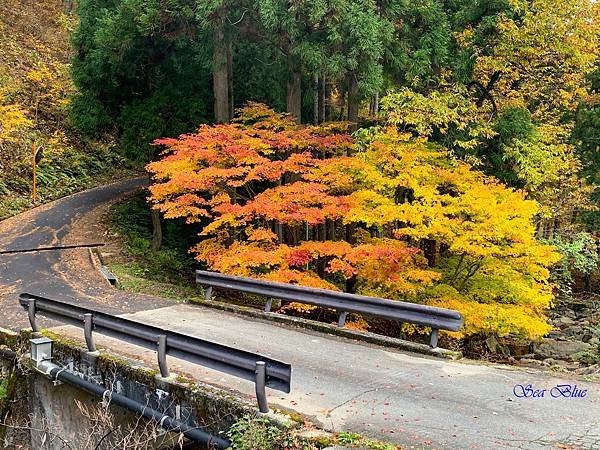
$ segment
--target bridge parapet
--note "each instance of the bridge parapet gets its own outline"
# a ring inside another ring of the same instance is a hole
[[[27,347],[30,338],[42,335],[53,340],[53,360],[59,365],[82,379],[103,387],[112,392],[123,395],[165,415],[182,421],[192,427],[199,427],[216,436],[224,437],[224,433],[241,417],[256,415],[256,407],[251,399],[232,391],[226,391],[184,376],[163,378],[157,370],[150,368],[138,361],[102,349],[102,352],[88,352],[84,341],[68,338],[49,330],[43,330],[40,334],[25,330],[16,336],[12,334],[10,346],[18,349],[21,363],[30,360],[22,353]],[[102,399],[66,384],[56,386],[46,377],[32,369],[32,363],[20,365],[25,369],[27,377],[26,387],[28,391],[31,421],[30,429],[45,430],[50,434],[31,431],[31,448],[58,449],[65,448],[62,440],[48,440],[53,432],[69,442],[79,442],[81,436],[90,430],[89,418],[82,414],[81,407],[91,409],[107,399]],[[139,419],[136,415],[117,407],[110,407],[116,424],[126,424]],[[275,411],[263,416],[279,425],[294,426],[298,425],[288,416]],[[169,437],[165,432],[163,438],[147,448],[173,448],[165,438]],[[171,439],[177,439],[178,435],[171,433]],[[0,332],[0,345],[5,341]]]

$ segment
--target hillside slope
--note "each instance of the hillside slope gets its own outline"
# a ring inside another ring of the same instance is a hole
[[[101,175],[114,172],[110,169],[120,167],[122,162],[110,142],[92,142],[84,140],[73,131],[68,120],[69,99],[73,91],[69,73],[69,60],[71,55],[70,32],[76,24],[76,16],[64,12],[70,8],[63,0],[1,0],[0,5],[0,219],[7,217],[31,205],[32,164],[31,159],[33,146],[44,146],[44,158],[38,167],[38,200],[42,201],[52,199],[91,184]]]

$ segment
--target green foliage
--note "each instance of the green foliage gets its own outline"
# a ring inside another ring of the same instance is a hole
[[[589,275],[597,268],[599,260],[598,249],[598,245],[595,238],[587,232],[579,232],[570,239],[566,239],[559,236],[552,240],[551,243],[561,255],[561,259],[552,270],[551,280],[558,285],[560,293],[567,296],[571,293],[573,284],[575,280],[575,275]]]
[[[314,445],[299,438],[295,435],[294,431],[286,428],[278,428],[267,418],[245,415],[233,424],[228,431],[227,435],[231,442],[230,450],[317,450]]]
[[[513,139],[528,139],[534,132],[534,126],[532,122],[531,114],[527,108],[514,106],[515,107],[509,107],[501,111],[499,116],[495,122],[494,129],[498,136],[498,139],[501,143],[506,144],[510,143]]]
[[[340,432],[337,436],[338,443],[344,445],[352,445],[357,444],[360,442],[361,438],[360,434],[356,433],[344,432]]]
[[[600,364],[600,344],[597,344],[589,349],[578,353],[574,355],[575,359],[587,365]],[[592,325],[587,327],[587,329],[595,338],[600,339],[600,324],[596,325]]]
[[[579,106],[576,116],[575,125],[572,134],[571,139],[576,148],[582,164],[582,174],[588,181],[594,185],[594,191],[591,197],[594,204],[598,205],[600,198],[600,189],[598,186],[600,183],[600,66],[598,66],[595,71],[588,75],[588,79],[591,84],[590,94]],[[589,230],[597,234],[600,232],[600,212],[593,210],[586,213],[583,218]]]
[[[2,377],[0,380],[0,404],[1,404],[6,400],[8,393],[9,378],[7,377]]]
[[[119,281],[119,287],[126,291],[172,299],[182,301],[191,301],[204,299],[193,280],[176,279],[172,279],[167,282],[153,280],[152,274],[148,269],[148,262],[138,258],[139,261],[125,262],[126,263],[109,262],[108,266],[112,273],[116,275]]]
[[[259,102],[267,104],[280,112],[286,109],[286,79],[287,69],[284,60],[278,56],[277,50],[262,43],[251,40],[239,39],[235,44],[235,52],[237,56],[233,62],[233,74],[244,74],[236,78],[233,87],[236,106],[242,105],[246,100]]]
[[[474,102],[469,98],[466,89],[458,85],[451,90],[436,90],[425,95],[408,88],[403,88],[389,93],[381,101],[382,112],[386,115],[388,123],[404,131],[410,131],[416,136],[424,136],[437,141],[462,154],[470,152],[486,138],[492,137],[495,133],[487,124],[480,120],[480,113]]]
[[[366,438],[357,433],[347,432],[341,432],[336,435],[337,443],[340,445],[351,446],[356,447],[367,448],[375,450],[395,450],[399,448],[394,445],[387,443],[379,441]]]
[[[163,247],[159,250],[152,250],[152,230],[149,207],[146,202],[144,192],[140,192],[130,198],[111,207],[109,217],[113,230],[123,238],[126,254],[134,261],[123,267],[123,271],[133,276],[153,281],[181,284],[190,278],[194,265],[194,259],[186,252],[189,245],[188,237],[194,233],[183,222],[169,221],[163,226]]]
[[[116,130],[120,135],[124,151],[133,159],[147,161],[153,150],[148,144],[157,136],[183,133],[211,117],[212,102],[207,100],[210,96],[210,76],[209,49],[184,2],[171,1],[163,4],[128,0],[121,2],[84,0],[79,3],[78,11],[80,23],[73,40],[76,52],[72,71],[74,81],[79,90],[73,101],[71,118],[78,129],[90,135],[98,135]]]
[[[279,448],[278,442],[281,438],[282,433],[280,429],[273,425],[268,419],[248,416],[245,416],[232,425],[228,432],[228,436],[231,441],[231,450],[275,450]]]
[[[451,19],[451,11],[438,2],[421,1],[415,2],[406,2],[395,0],[383,5],[381,14],[394,25],[394,32],[390,46],[386,50],[386,61],[389,71],[406,84],[413,87],[434,84],[438,81],[441,74],[441,68],[447,65],[449,61],[452,40],[450,23]]]

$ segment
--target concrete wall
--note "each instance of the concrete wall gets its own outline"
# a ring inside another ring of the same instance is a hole
[[[109,440],[123,437],[134,428],[130,441],[116,448],[153,449],[180,448],[176,443],[179,436],[173,433],[167,433],[130,412],[112,405],[107,410],[102,405],[102,399],[67,384],[54,385],[46,376],[35,371],[25,353],[31,333],[24,332],[11,346],[19,349],[21,373],[17,378],[22,382],[22,403],[13,405],[8,418],[24,427],[18,434],[7,428],[7,445],[3,445],[3,431],[0,426],[0,448],[16,448],[16,443],[35,450],[56,450],[61,449],[92,450],[103,436],[112,429],[116,429],[98,449],[113,448],[105,445]],[[138,362],[105,353],[98,355],[83,352],[81,343],[64,340],[50,333],[49,337],[54,340],[54,362],[87,380],[96,383],[172,417],[176,417],[192,426],[202,426],[215,435],[221,433],[240,417],[256,410],[253,404],[242,398],[184,378],[175,379],[163,379],[157,376],[156,371],[142,366]],[[15,364],[0,357],[0,372],[9,373]],[[4,343],[0,331],[0,345]]]
[[[75,387],[63,384],[55,385],[44,375],[35,371],[27,354],[32,333],[25,330],[18,335],[0,329],[0,347],[5,346],[17,351],[19,359],[19,374],[16,378],[19,382],[19,402],[11,404],[9,420],[20,429],[0,428],[0,449],[17,449],[52,450],[56,449],[93,450],[105,434],[114,427],[121,436],[137,424],[136,433],[130,433],[130,440],[117,446],[107,441],[115,435],[110,435],[98,449],[126,448],[130,450],[141,449],[163,449],[180,448],[176,441],[179,435],[171,433],[166,433],[154,424],[146,426],[147,422],[134,414],[117,407],[110,406],[108,415],[104,413],[97,417],[97,411],[103,411],[102,400]],[[144,366],[138,361],[131,360],[103,351],[99,354],[91,354],[84,351],[85,343],[64,338],[47,330],[44,335],[53,339],[53,362],[79,376],[184,422],[193,427],[201,427],[213,435],[223,436],[233,423],[244,416],[257,414],[256,403],[236,393],[219,389],[195,380],[179,377],[172,379],[159,378],[157,371]],[[286,414],[272,413],[266,417],[276,425],[295,426],[295,422]],[[3,361],[0,354],[0,372],[10,373],[15,365],[8,361]],[[189,450],[203,447],[191,445],[184,447]],[[154,433],[154,439],[149,440],[148,433]]]
[[[149,423],[130,412],[116,406],[104,405],[102,400],[75,387],[65,384],[56,385],[42,374],[34,373],[28,377],[29,387],[29,409],[31,417],[31,449],[62,450],[69,448],[80,450],[93,449],[104,438],[102,449],[113,448],[114,443],[121,442],[119,448],[144,449],[163,449],[174,448],[178,436],[166,433],[153,423]]]

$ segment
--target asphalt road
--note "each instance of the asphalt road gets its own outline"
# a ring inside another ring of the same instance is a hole
[[[19,311],[20,319],[15,319],[10,312],[17,309],[15,294],[23,290],[89,304],[110,311],[127,311],[129,316],[152,324],[264,354],[293,364],[292,393],[288,395],[268,390],[270,404],[304,413],[329,430],[349,430],[401,444],[406,448],[465,449],[600,449],[600,384],[538,371],[429,358],[383,348],[200,307],[170,303],[164,300],[128,294],[93,284],[94,275],[84,275],[91,267],[80,266],[75,272],[66,262],[63,252],[0,256],[0,298],[3,313],[0,326],[15,328],[25,316]],[[90,211],[93,207],[135,187],[138,182],[120,184],[80,194],[14,220],[0,223],[0,249],[13,249],[69,242],[69,229],[75,218]],[[170,364],[173,371],[194,375],[198,379],[252,396],[253,384],[173,359]],[[155,359],[153,352],[98,337],[98,343],[106,345],[118,352],[153,363]],[[543,398],[520,398],[514,394],[515,385],[530,385],[537,389],[546,389]],[[558,385],[570,385],[586,391],[585,398],[555,397]]]
[[[142,311],[126,316],[136,320],[266,355],[293,364],[292,391],[288,396],[268,389],[270,404],[304,413],[326,429],[338,431],[352,430],[372,437],[401,444],[406,448],[465,449],[600,449],[600,384],[565,378],[533,370],[527,371],[509,366],[477,364],[473,362],[450,361],[414,355],[310,331],[293,328],[190,305],[175,305],[154,310]],[[253,396],[253,384],[174,359],[169,359],[173,372],[186,373],[212,384],[224,386]],[[553,398],[549,390],[558,385],[569,385],[588,390],[584,398]],[[534,388],[547,390],[543,398],[520,398],[514,395],[514,386],[532,384]],[[119,348],[123,353],[140,358],[139,349],[132,346]],[[150,363],[156,359],[153,352],[144,351],[142,358]]]
[[[143,304],[133,304],[114,295],[98,274],[93,272],[87,248],[63,250],[21,253],[22,251],[42,247],[66,245],[83,245],[105,241],[103,236],[92,235],[84,240],[73,238],[72,226],[79,219],[100,205],[118,198],[124,194],[146,185],[148,179],[140,178],[117,183],[75,194],[0,222],[0,327],[18,329],[28,325],[26,316],[16,300],[19,293],[25,292],[85,304],[102,303],[107,311],[114,312],[134,311],[148,306],[147,301]],[[158,306],[167,302],[157,301],[153,305]],[[18,253],[3,253],[13,251]]]

